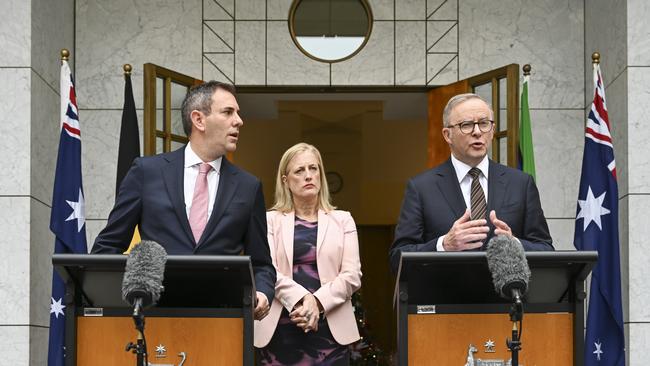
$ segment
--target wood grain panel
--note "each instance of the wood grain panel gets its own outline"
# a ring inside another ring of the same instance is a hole
[[[429,91],[428,96],[428,167],[431,168],[443,163],[450,155],[450,149],[442,134],[443,122],[443,114],[444,108],[451,97],[460,94],[470,92],[471,89],[467,79],[444,86],[438,87]]]
[[[145,334],[148,346],[149,362],[153,364],[171,364],[178,365],[181,359],[178,355],[181,351],[187,354],[185,365],[241,365],[243,361],[243,318],[176,318],[148,317],[146,321]],[[125,352],[125,345],[131,341],[135,343],[137,335],[131,317],[77,317],[77,365],[110,366],[135,364],[135,355]],[[166,358],[156,358],[156,346],[161,344],[165,346],[167,353]]]
[[[507,314],[425,314],[408,316],[408,364],[420,366],[433,365],[464,365],[467,359],[469,343],[473,344],[478,350],[473,359],[492,359],[509,360],[511,356],[505,344],[506,338],[511,336],[512,325]],[[552,365],[556,366],[571,365],[573,360],[572,321],[574,317],[569,313],[554,314],[524,314],[522,348],[519,354],[520,365],[530,366]],[[485,353],[484,343],[490,339],[495,342],[495,353]]]

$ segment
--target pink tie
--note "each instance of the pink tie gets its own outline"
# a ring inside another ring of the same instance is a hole
[[[211,164],[205,163],[201,163],[199,166],[199,173],[196,180],[191,209],[190,208],[189,222],[197,245],[207,223],[208,211],[208,204],[209,200],[208,189],[207,175],[212,168]]]

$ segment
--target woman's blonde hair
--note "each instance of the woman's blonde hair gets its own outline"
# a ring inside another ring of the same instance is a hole
[[[328,212],[336,208],[331,203],[329,191],[324,167],[321,156],[317,148],[312,145],[304,143],[298,143],[287,150],[283,155],[280,161],[277,173],[275,192],[275,201],[271,210],[275,210],[286,213],[294,210],[292,195],[287,185],[283,181],[283,177],[288,174],[287,168],[292,159],[300,153],[308,151],[313,153],[317,159],[320,172],[320,181],[321,185],[319,193],[318,208]]]

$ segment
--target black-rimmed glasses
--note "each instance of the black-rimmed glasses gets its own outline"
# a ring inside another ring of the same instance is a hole
[[[476,125],[478,125],[480,131],[484,133],[490,132],[493,128],[493,121],[488,119],[482,119],[478,121],[463,121],[456,124],[448,126],[448,128],[458,127],[462,133],[467,134],[471,134],[474,130]]]

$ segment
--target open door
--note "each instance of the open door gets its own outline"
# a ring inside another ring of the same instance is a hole
[[[182,127],[181,104],[189,88],[202,83],[203,81],[147,62],[144,67],[144,155],[149,156],[174,150],[187,143],[187,138]]]
[[[445,161],[450,155],[450,150],[442,135],[443,122],[442,117],[444,108],[449,99],[455,95],[463,93],[476,93],[490,103],[494,112],[495,132],[491,149],[489,153],[492,160],[511,167],[517,167],[517,156],[519,117],[519,64],[511,64],[451,84],[433,89],[428,93],[428,167],[434,167]]]

